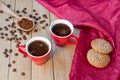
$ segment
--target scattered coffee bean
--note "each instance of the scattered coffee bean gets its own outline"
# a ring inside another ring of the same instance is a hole
[[[6,34],[5,32],[5,36],[8,36],[7,32]]]
[[[8,63],[8,67],[11,67],[13,65],[9,64]]]
[[[8,58],[9,56],[10,55],[6,54],[5,57]]]
[[[2,30],[1,26],[0,28],[0,32]]]
[[[34,16],[30,15],[28,16],[31,18]]]
[[[5,52],[9,51],[7,50],[9,49],[5,49]]]
[[[4,39],[4,36],[1,36],[1,39]]]
[[[22,9],[25,10],[27,10],[27,8]]]
[[[5,31],[7,31],[8,30],[7,26],[4,26]]]
[[[34,29],[34,32],[38,32],[38,29]]]
[[[12,5],[8,4],[7,7],[10,8],[11,6]]]
[[[22,17],[22,15],[19,15],[19,17]]]
[[[34,20],[34,24],[37,24],[36,20],[35,22]]]
[[[8,52],[3,52],[4,55],[8,54],[6,53]]]
[[[45,20],[41,20],[40,23],[41,24],[45,22]]]
[[[0,35],[4,35],[3,31],[1,34],[0,32]]]
[[[17,9],[16,13],[20,13],[19,9],[18,11]]]
[[[5,21],[9,21],[9,19],[5,19]]]
[[[16,62],[17,61],[13,60],[12,63],[15,64]]]
[[[44,25],[42,28],[43,29],[45,29]]]
[[[19,44],[16,44],[16,48],[18,48]]]
[[[9,38],[9,41],[12,41],[12,38]]]
[[[33,19],[36,19],[36,16],[33,16]]]
[[[16,56],[18,56],[18,53],[13,54]]]
[[[35,13],[35,15],[38,15],[38,13]]]
[[[48,23],[46,23],[45,25],[47,28],[48,24]]]
[[[25,72],[22,72],[21,75],[24,76],[25,76]]]
[[[24,35],[21,37],[25,40],[27,40],[26,36]]]
[[[8,27],[12,26],[10,25],[9,23]]]
[[[3,13],[2,9],[1,11],[0,9],[0,13]]]
[[[35,8],[34,10],[33,8],[33,12],[36,12]]]
[[[14,35],[14,37],[17,37],[17,35]]]
[[[44,17],[46,20],[48,18],[46,14],[43,14],[42,17]]]
[[[11,49],[9,49],[9,53],[12,53],[14,51]]]
[[[7,17],[10,19],[12,19],[12,16]]]
[[[22,40],[22,38],[18,38],[18,40]]]
[[[16,72],[18,70],[15,68],[11,71]]]

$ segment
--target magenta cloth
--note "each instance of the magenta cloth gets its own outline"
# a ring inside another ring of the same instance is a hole
[[[120,39],[120,0],[36,0],[41,4],[45,6],[45,7],[56,15],[60,18],[66,19],[73,23],[73,24],[76,28],[80,28],[80,31],[79,42],[76,47],[73,59],[69,76],[69,80],[120,80]],[[91,40],[92,40],[96,38],[103,38],[109,41],[113,46],[114,47],[114,51],[110,54],[111,56],[111,61],[108,67],[102,69],[98,69],[94,67],[89,64],[86,58],[87,51],[92,47],[90,46]]]

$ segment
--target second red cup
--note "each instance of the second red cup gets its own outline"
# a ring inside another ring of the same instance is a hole
[[[61,47],[67,44],[77,44],[78,42],[78,38],[76,36],[72,35],[74,30],[73,25],[67,20],[62,19],[58,19],[58,20],[53,21],[50,26],[50,33],[56,45]]]

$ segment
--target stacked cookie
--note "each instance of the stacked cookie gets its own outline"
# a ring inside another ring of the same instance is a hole
[[[91,47],[93,48],[89,50],[87,54],[87,58],[89,63],[93,66],[97,68],[105,68],[110,62],[110,57],[109,52],[110,54],[113,50],[113,48],[111,44],[107,41],[103,39],[95,39],[91,42]]]

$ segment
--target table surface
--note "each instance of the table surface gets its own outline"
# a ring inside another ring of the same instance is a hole
[[[0,13],[0,78],[1,78],[0,80],[68,80],[69,78],[69,74],[74,53],[75,47],[77,45],[67,45],[63,47],[59,47],[55,45],[49,33],[49,26],[52,21],[58,19],[55,15],[50,12],[40,4],[39,4],[34,0],[0,0],[2,2],[18,15],[20,15],[28,17],[31,15],[38,17],[36,18],[40,17],[38,20],[36,19],[36,27],[30,32],[21,32],[18,25],[13,23],[13,22],[17,23],[17,20],[13,18],[11,19],[10,15],[4,13]],[[51,41],[52,47],[51,55],[49,59],[44,65],[38,66],[27,57],[24,56],[17,51],[17,46],[19,45],[23,45],[31,38],[35,36],[40,36],[48,38]],[[79,33],[79,29],[75,29],[75,30],[73,34],[77,36],[78,38]],[[47,17],[45,16],[43,15],[47,15]],[[33,17],[34,18],[35,20],[35,17]]]

